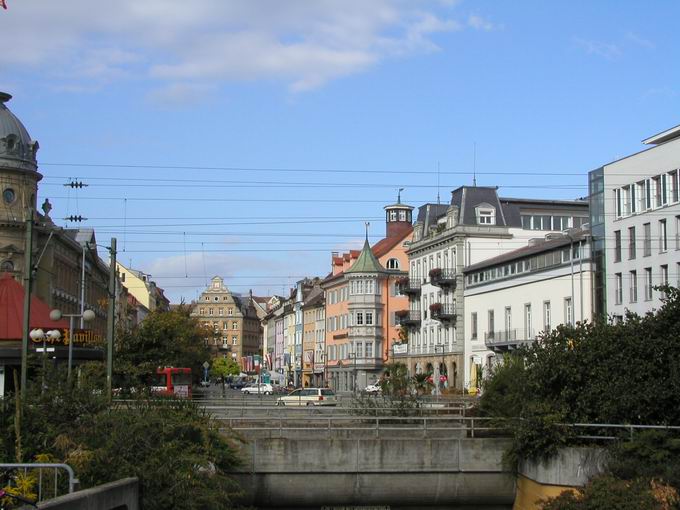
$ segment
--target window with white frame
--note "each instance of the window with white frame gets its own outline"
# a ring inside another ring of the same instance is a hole
[[[386,264],[386,268],[389,270],[398,270],[399,268],[399,263],[398,259],[394,258],[389,258]]]
[[[652,269],[652,267],[645,268],[645,300],[650,301],[652,298],[653,284],[652,273]]]
[[[476,211],[477,213],[477,223],[481,225],[496,225],[495,216],[495,208],[489,207],[478,207]]]
[[[637,271],[633,270],[629,272],[630,284],[630,302],[633,303],[637,302]]]
[[[618,304],[617,305],[622,303],[622,294],[623,290],[622,287],[622,273],[616,273],[615,276],[615,304]]]
[[[369,311],[365,312],[365,324],[368,325],[373,325],[373,312],[372,312]]]
[[[551,331],[551,305],[550,301],[545,301],[543,304],[543,312],[544,326],[544,330],[548,332]]]

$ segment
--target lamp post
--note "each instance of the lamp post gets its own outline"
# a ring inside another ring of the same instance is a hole
[[[85,322],[91,322],[95,317],[95,312],[91,310],[86,310],[81,314],[63,314],[60,310],[56,309],[50,312],[50,320],[57,321],[64,317],[69,317],[68,353],[67,379],[69,383],[71,380],[72,360],[73,348],[73,328],[74,330],[73,322],[74,318],[81,318]]]
[[[43,345],[41,350],[43,354],[42,373],[42,387],[44,391],[45,385],[46,359],[48,351],[54,352],[54,348],[47,348],[46,343],[46,339],[51,339],[58,340],[61,336],[60,330],[52,330],[45,332],[41,329],[35,329],[29,332],[30,338],[34,341],[42,340]],[[36,349],[39,351],[41,349]]]

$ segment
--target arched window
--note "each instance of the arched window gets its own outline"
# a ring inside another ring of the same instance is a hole
[[[386,268],[389,270],[398,270],[399,268],[399,263],[398,259],[394,258],[392,258],[387,261]]]
[[[10,272],[14,271],[14,263],[10,260],[4,260],[0,266],[0,272]]]

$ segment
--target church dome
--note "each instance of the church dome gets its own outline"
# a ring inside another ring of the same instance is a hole
[[[37,141],[33,141],[21,121],[7,108],[6,103],[11,99],[11,95],[0,91],[0,169],[7,168],[37,171],[37,165],[36,154],[39,146]]]

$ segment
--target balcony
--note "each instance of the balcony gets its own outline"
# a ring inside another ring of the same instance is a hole
[[[452,290],[455,289],[457,281],[456,275],[457,275],[456,271],[452,269],[444,269],[436,268],[429,271],[430,281],[433,285]]]
[[[404,310],[396,312],[396,316],[398,325],[406,327],[416,327],[420,325],[421,321],[421,314],[420,310]]]
[[[420,294],[421,288],[421,280],[407,277],[402,277],[397,280],[397,286],[400,293],[404,295],[412,295],[414,296]]]
[[[536,335],[533,330],[509,329],[510,330],[498,331],[494,331],[485,333],[485,344],[488,349],[497,352],[504,352],[515,349],[522,345],[528,345],[532,343],[536,340]]]
[[[433,320],[437,320],[443,322],[447,322],[451,324],[455,324],[457,317],[456,311],[452,304],[435,303],[430,306],[430,315]]]

